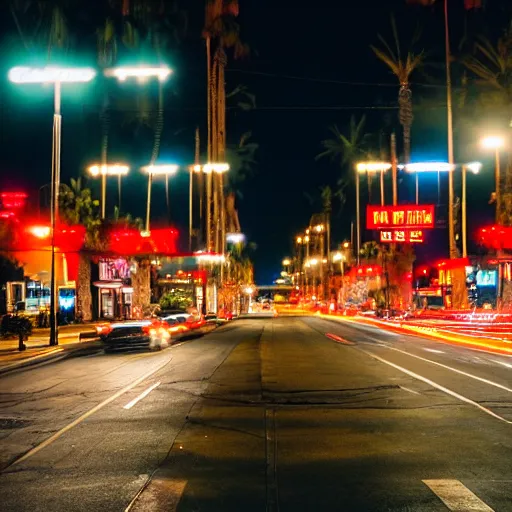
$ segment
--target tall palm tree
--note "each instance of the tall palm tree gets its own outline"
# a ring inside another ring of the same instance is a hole
[[[239,11],[238,0],[206,0],[206,10],[203,36],[206,42],[207,62],[208,92],[208,158],[212,161],[224,161],[226,156],[226,110],[225,69],[227,62],[226,50],[231,49],[235,59],[247,53],[249,48],[240,41],[240,27],[237,21]],[[224,184],[222,174],[213,178],[213,190],[214,194],[213,209],[213,225],[207,228],[214,234],[213,239],[217,250],[221,250],[221,243],[224,239],[225,231]],[[209,212],[210,205],[206,204]]]
[[[460,61],[476,79],[477,91],[476,101],[468,105],[472,121],[479,115],[480,111],[486,116],[499,120],[503,131],[509,130],[512,123],[512,27],[509,27],[495,44],[485,37],[481,37],[475,42],[473,53],[463,56]],[[498,202],[500,212],[497,212],[502,222],[509,224],[512,220],[512,155],[509,153],[506,165],[505,180],[505,186],[500,189],[500,196]],[[477,138],[481,134],[471,134]],[[475,123],[466,123],[471,127]]]
[[[405,54],[401,51],[395,19],[392,16],[391,21],[395,50],[379,33],[378,37],[385,49],[378,48],[372,45],[371,47],[377,58],[383,62],[388,67],[398,80],[399,84],[398,104],[399,108],[399,121],[403,128],[404,159],[405,163],[410,163],[411,143],[411,130],[413,119],[412,92],[410,85],[410,76],[424,64],[424,51],[416,54],[410,49]],[[414,37],[412,43],[416,41],[418,37]]]

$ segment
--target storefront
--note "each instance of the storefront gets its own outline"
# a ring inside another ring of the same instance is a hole
[[[99,280],[92,283],[97,289],[97,317],[101,319],[127,319],[132,318],[133,312],[132,308],[133,300],[133,288],[131,282],[131,265],[130,261],[124,258],[101,258],[98,263],[98,270]]]

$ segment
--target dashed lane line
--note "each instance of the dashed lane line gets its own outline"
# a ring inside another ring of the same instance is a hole
[[[493,417],[507,424],[512,424],[512,422],[500,416],[489,409],[472,400],[449,389],[429,379],[409,370],[394,363],[365,350],[360,351],[373,358],[398,370],[437,389],[463,402],[467,403]]]
[[[14,461],[3,470],[7,469],[24,461],[38,452],[51,444],[58,439],[64,434],[97,412],[101,409],[132,389],[167,365],[173,359],[170,358],[155,368],[135,380],[130,384],[118,391],[113,395],[91,409],[80,416],[72,422],[61,429],[44,441],[27,452],[22,456]]]
[[[157,382],[148,388],[134,399],[127,404],[123,407],[126,411],[130,409],[140,401],[146,397],[148,395],[161,384],[161,382]]]
[[[494,510],[481,500],[471,491],[458,480],[444,479],[438,480],[423,480],[423,483],[428,486],[431,490],[446,506],[451,512],[494,512]]]

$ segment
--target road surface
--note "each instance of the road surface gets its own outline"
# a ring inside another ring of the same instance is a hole
[[[369,326],[342,323],[311,317],[283,317],[239,320],[198,339],[184,342],[162,352],[108,355],[98,352],[0,377],[0,511],[266,511],[512,511],[512,358],[467,349],[420,338],[389,333]]]

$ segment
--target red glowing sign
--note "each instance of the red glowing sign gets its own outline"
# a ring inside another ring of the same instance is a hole
[[[424,239],[423,232],[422,230],[391,230],[387,231],[380,231],[380,241],[384,243],[423,243]]]
[[[430,229],[434,228],[434,223],[435,209],[434,205],[415,205],[393,206],[381,206],[367,205],[367,229],[395,229],[399,228],[404,229]]]
[[[23,207],[27,198],[27,194],[22,192],[2,192],[0,195],[0,199],[2,204],[4,208],[9,209],[18,209]]]

